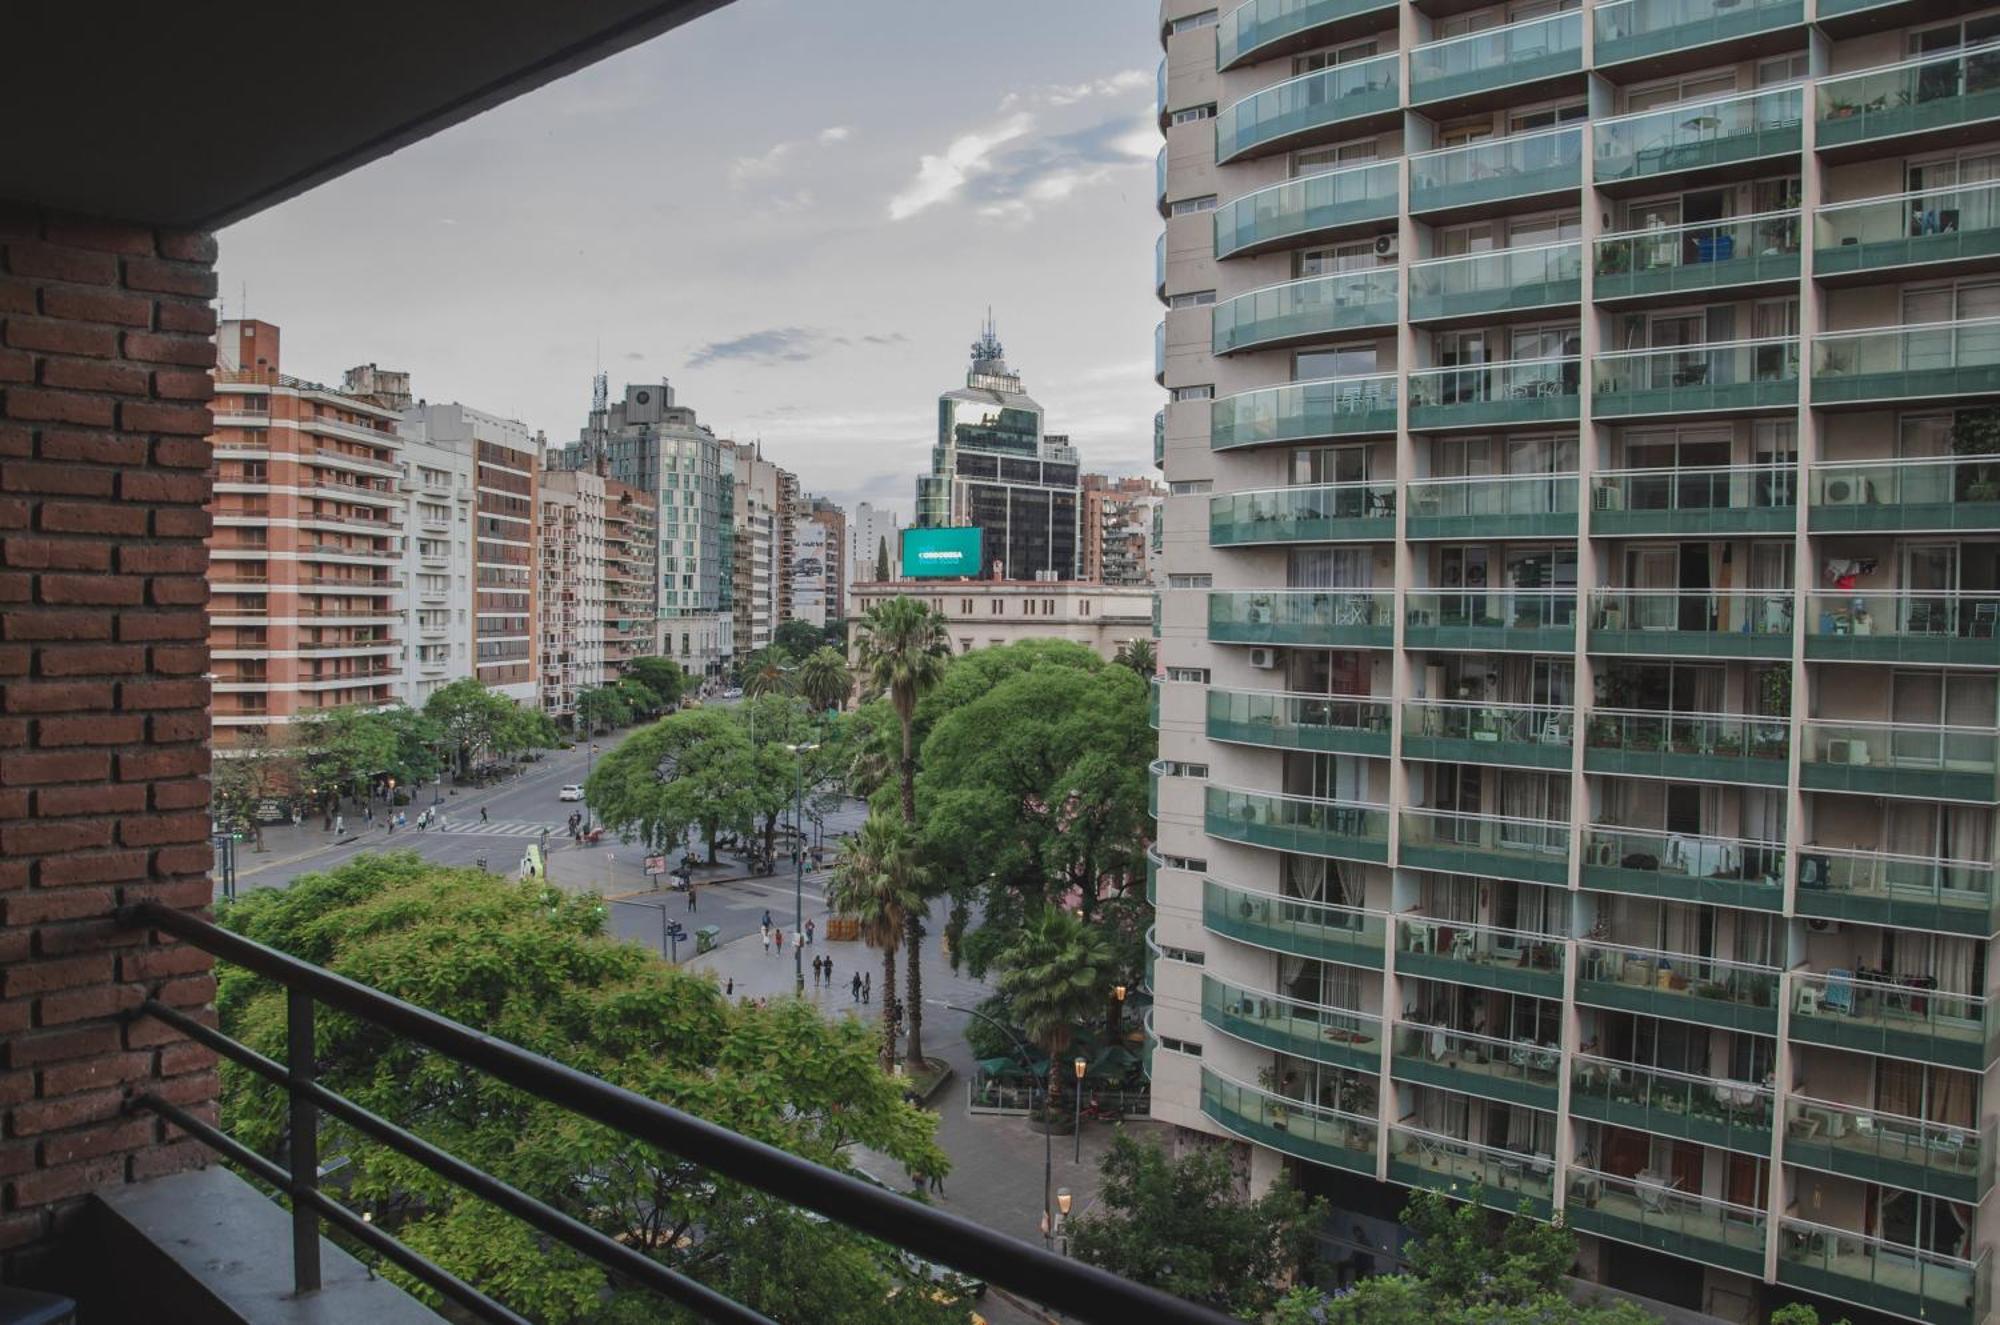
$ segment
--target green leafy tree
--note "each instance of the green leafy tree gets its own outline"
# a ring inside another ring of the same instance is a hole
[[[803,660],[797,674],[797,691],[815,709],[822,712],[838,708],[844,704],[852,689],[853,679],[843,655],[835,648],[822,646]]]
[[[1070,1250],[1077,1258],[1125,1277],[1247,1319],[1255,1319],[1278,1303],[1281,1284],[1302,1272],[1312,1259],[1317,1231],[1325,1213],[1323,1203],[1306,1198],[1281,1178],[1254,1200],[1246,1195],[1225,1147],[1202,1145],[1175,1159],[1162,1146],[1137,1140],[1120,1128],[1101,1163],[1102,1187],[1096,1206],[1074,1223]]]
[[[1155,673],[1157,662],[1156,650],[1151,639],[1143,637],[1127,641],[1119,647],[1115,659],[1117,663],[1129,668],[1146,680],[1150,680]]]
[[[507,706],[495,723],[491,739],[494,749],[504,755],[553,748],[561,743],[562,737],[552,718],[541,708],[502,700]]]
[[[864,943],[883,954],[882,996],[885,1004],[894,995],[897,954],[911,909],[924,905],[923,879],[911,834],[898,818],[872,812],[855,838],[848,841],[836,863],[827,902],[836,913],[857,918]],[[895,1027],[886,1013],[882,1018],[881,1060],[885,1068],[893,1068],[896,1058]]]
[[[459,774],[463,776],[469,773],[476,759],[497,750],[496,735],[515,704],[491,691],[475,679],[467,677],[438,688],[426,701],[423,713],[439,728]]]
[[[673,968],[642,949],[606,938],[601,901],[399,855],[361,858],[330,873],[303,876],[285,890],[261,890],[224,911],[224,922],[239,933],[608,1081],[836,1169],[861,1145],[921,1172],[944,1170],[931,1117],[903,1103],[897,1085],[877,1070],[870,1031],[791,999],[763,1007],[724,1000],[712,977]],[[900,1325],[962,1325],[964,1316],[911,1291],[894,1260],[871,1240],[718,1178],[691,1159],[646,1147],[340,1013],[320,1010],[315,1058],[321,1083],[606,1234],[782,1320],[888,1320]],[[681,1318],[651,1295],[610,1283],[600,1269],[417,1166],[322,1116],[323,1153],[349,1156],[340,1197],[405,1242],[545,1325],[630,1325]],[[216,1000],[223,1030],[267,1054],[284,1055],[285,991],[239,968],[225,968]],[[264,1154],[281,1153],[288,1123],[283,1094],[232,1065],[223,1067],[222,1125]]]
[[[670,705],[648,686],[639,680],[626,676],[619,679],[611,688],[623,703],[631,715],[626,722],[642,719],[650,720],[665,712]]]
[[[787,656],[775,647],[768,647],[749,656],[741,667],[741,685],[748,698],[789,693],[792,685],[791,664]]]
[[[294,720],[292,737],[308,787],[330,795],[363,795],[376,777],[394,776],[401,756],[396,732],[375,714],[354,706],[314,712]],[[402,778],[398,782],[407,786],[410,779]]]
[[[290,741],[273,741],[267,727],[243,728],[228,755],[214,758],[211,774],[211,791],[217,819],[227,825],[248,825],[255,850],[263,850],[262,825],[255,820],[255,807],[263,801],[288,798],[301,790],[301,764],[296,750]]]
[[[904,821],[914,835],[917,829],[915,713],[920,698],[940,682],[952,657],[945,618],[913,598],[901,596],[870,607],[857,628],[858,657],[868,690],[886,697],[897,719],[899,738],[898,768],[900,805]],[[907,1018],[909,1054],[920,1064],[926,1062],[922,1045],[921,951],[927,905],[912,908],[907,917]]]
[[[822,628],[804,620],[793,620],[782,623],[774,632],[771,646],[774,651],[782,654],[787,662],[795,663],[805,660],[824,645]]]
[[[625,695],[616,687],[589,687],[578,692],[576,700],[576,719],[579,728],[587,734],[628,724],[632,720],[633,710]]]
[[[643,685],[659,699],[662,710],[675,706],[685,693],[688,679],[680,666],[670,659],[649,656],[632,659],[625,667],[624,676]]]
[[[724,708],[700,708],[671,715],[630,735],[598,762],[586,783],[587,800],[601,822],[628,841],[636,840],[655,850],[680,842],[691,826],[702,832],[710,864],[716,862],[718,836],[727,829],[748,838],[755,822],[757,770],[751,748],[738,721]]]
[[[890,558],[886,536],[878,536],[878,546],[875,565],[876,580],[887,581],[893,578],[893,565]]]
[[[388,771],[402,786],[437,780],[442,770],[440,752],[444,743],[443,732],[424,713],[405,704],[397,703],[367,716],[384,725],[391,735],[395,753]]]
[[[1001,956],[998,989],[1005,995],[1028,1038],[1049,1054],[1047,1099],[1052,1110],[1059,1097],[1069,1068],[1059,1060],[1072,1042],[1078,1023],[1101,1008],[1111,983],[1112,954],[1100,931],[1071,912],[1051,905],[1032,917]]]

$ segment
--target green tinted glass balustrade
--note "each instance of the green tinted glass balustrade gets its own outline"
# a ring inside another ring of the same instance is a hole
[[[1578,1056],[1571,1061],[1570,1113],[1577,1117],[1760,1156],[1770,1154],[1775,1096],[1766,1085],[1700,1076],[1594,1056]]]
[[[1579,948],[1580,962],[1575,998],[1580,1003],[1766,1035],[1777,1033],[1779,971],[1774,967],[1586,940]]]
[[[1209,739],[1284,749],[1383,756],[1390,754],[1391,701],[1340,696],[1212,689],[1208,691],[1206,733]]]
[[[1713,290],[1756,283],[1797,281],[1800,271],[1800,212],[1787,211],[1732,219],[1654,228],[1605,236],[1595,242],[1594,295],[1599,300]]]
[[[1598,355],[1592,364],[1594,417],[1679,414],[1692,412],[1793,406],[1797,403],[1801,348],[1797,338],[1787,337],[1709,345],[1623,351]]]
[[[1406,808],[1401,814],[1400,860],[1403,866],[1449,872],[1491,875],[1557,885],[1565,885],[1571,834],[1566,822]]]
[[[2000,44],[1929,55],[1880,68],[1821,79],[1817,86],[1818,145],[1825,148],[1988,121],[2000,116]]]
[[[2000,803],[2000,783],[1996,783],[1996,771],[2000,769],[2000,733],[1991,726],[1975,727],[1811,719],[1806,722],[1801,751],[1801,784],[1814,790],[1847,791],[1861,794]]]
[[[1596,535],[1699,534],[1791,532],[1796,526],[1796,468],[1789,465],[1766,464],[1691,468],[1657,468],[1599,472],[1593,479],[1591,530]]]
[[[1772,911],[1783,909],[1786,851],[1782,844],[1596,824],[1585,831],[1581,882],[1586,888],[1677,901]]]
[[[1879,925],[1990,937],[2000,930],[2000,893],[1995,892],[1995,866],[1991,860],[1956,860],[1933,855],[1914,855],[1810,845],[1800,849],[1795,909],[1800,914]]]
[[[1153,422],[1153,455],[1155,468],[1163,466],[1165,451],[1165,411],[1156,411]]]
[[[1519,767],[1569,770],[1574,716],[1570,707],[1527,704],[1413,700],[1405,702],[1401,754],[1406,758]]]
[[[1341,331],[1394,324],[1397,319],[1397,272],[1392,266],[1348,271],[1269,286],[1215,304],[1213,313],[1212,348],[1216,355],[1235,353],[1261,345],[1307,339]]]
[[[1392,1126],[1389,1131],[1388,1175],[1391,1181],[1468,1198],[1478,1189],[1484,1205],[1512,1215],[1525,1200],[1535,1218],[1548,1219],[1553,1209],[1554,1163],[1552,1156],[1487,1146],[1415,1128]]]
[[[1154,336],[1154,375],[1157,382],[1164,384],[1166,365],[1166,328],[1164,319],[1156,325]]]
[[[1788,592],[1715,591],[1663,589],[1623,590],[1605,588],[1593,596],[1588,645],[1590,651],[1601,653],[1704,657],[1785,658],[1791,654],[1793,595]]]
[[[1393,15],[1397,5],[1388,0],[1248,0],[1223,13],[1217,28],[1217,69],[1226,70],[1241,62],[1257,57],[1263,49],[1280,43],[1287,50],[1316,43],[1317,29],[1381,10]]]
[[[1581,125],[1552,129],[1410,155],[1410,210],[1414,213],[1473,207],[1494,202],[1580,188],[1582,176],[1583,132]]]
[[[1678,52],[1738,39],[1804,23],[1803,0],[1615,0],[1594,7],[1596,64],[1603,66]]]
[[[1410,266],[1410,319],[1425,320],[1576,303],[1581,296],[1581,243],[1573,241],[1426,260]]]
[[[1410,374],[1410,428],[1444,430],[1483,425],[1536,423],[1577,419],[1579,412],[1580,359],[1550,358],[1481,365],[1420,370]]]
[[[1203,883],[1203,925],[1208,931],[1266,949],[1341,964],[1381,969],[1385,962],[1386,917],[1379,913],[1300,898],[1280,896],[1205,879]]]
[[[1643,179],[1800,151],[1805,89],[1793,87],[1692,102],[1596,122],[1594,177],[1599,184]]]
[[[1506,88],[1582,70],[1582,13],[1572,10],[1416,46],[1410,52],[1411,104],[1420,105]]]
[[[1204,827],[1209,836],[1277,850],[1380,863],[1387,860],[1388,810],[1382,806],[1213,786],[1206,787]]]
[[[1392,1031],[1393,1074],[1397,1080],[1429,1085],[1476,1096],[1551,1111],[1556,1108],[1561,1067],[1560,1046],[1501,1039],[1434,1026],[1398,1023]]]
[[[1570,589],[1551,590],[1498,588],[1485,591],[1412,591],[1406,595],[1405,646],[1413,648],[1547,652],[1573,652],[1575,645],[1576,594]]]
[[[1163,301],[1166,297],[1166,236],[1163,231],[1156,239],[1154,258],[1154,265],[1156,293]]]
[[[1201,1111],[1224,1129],[1243,1138],[1308,1161],[1370,1175],[1375,1173],[1377,1121],[1269,1092],[1229,1078],[1205,1066],[1201,1070]]]
[[[1146,896],[1149,904],[1157,906],[1158,876],[1159,870],[1164,867],[1162,859],[1156,850],[1149,847],[1146,852]]]
[[[1156,189],[1156,206],[1164,218],[1167,214],[1168,166],[1168,149],[1163,145],[1156,154],[1155,165]]]
[[[1811,472],[1809,526],[1815,532],[1868,531],[1989,531],[2000,526],[2000,457],[1966,456],[1856,463],[1846,462],[1815,465]],[[1984,630],[1984,621],[1975,606],[1974,625]]]
[[[1209,593],[1209,637],[1212,642],[1256,644],[1282,644],[1325,647],[1392,647],[1395,596],[1392,590],[1252,590]]]
[[[1157,731],[1160,725],[1160,688],[1162,684],[1160,678],[1154,677],[1149,680],[1149,691],[1148,710],[1149,726]]]
[[[1578,477],[1575,473],[1489,475],[1410,482],[1408,538],[1473,538],[1574,537],[1577,531]]]
[[[1787,1101],[1784,1161],[1976,1205],[1992,1182],[1993,1151],[1977,1130],[1793,1094]]]
[[[1588,771],[1660,778],[1773,786],[1785,786],[1789,763],[1790,723],[1784,718],[1639,710],[1593,709],[1588,726],[1584,766]]]
[[[1165,776],[1165,761],[1155,760],[1148,765],[1148,816],[1157,820],[1159,816],[1159,788],[1161,779]]]
[[[1246,491],[1214,496],[1210,502],[1210,542],[1212,546],[1279,543],[1390,540],[1395,537],[1396,489],[1394,483],[1344,483]]]
[[[1163,55],[1156,68],[1156,118],[1164,129],[1167,121],[1169,79],[1168,72],[1168,59]]]
[[[1233,1037],[1310,1060],[1379,1074],[1382,1025],[1380,1017],[1354,1010],[1331,1007],[1231,984],[1210,975],[1203,975],[1202,1015],[1204,1023]]]
[[[1212,401],[1210,443],[1213,451],[1258,445],[1283,444],[1372,433],[1395,433],[1397,426],[1398,379],[1393,375],[1303,381],[1238,393]]]
[[[1938,1325],[1977,1325],[1986,1318],[1990,1297],[1990,1253],[1983,1250],[1977,1260],[1968,1260],[1792,1218],[1779,1221],[1777,1280],[1781,1284],[1863,1307]]]
[[[2000,180],[1821,206],[1815,217],[1815,271],[1821,276],[1845,272],[1886,270],[1902,266],[1981,259],[2000,254]]]
[[[1251,155],[1281,150],[1323,137],[1354,119],[1393,112],[1397,106],[1400,57],[1394,53],[1341,64],[1302,75],[1252,94],[1221,110],[1215,118],[1216,161],[1221,164]]]
[[[1839,973],[1798,970],[1791,974],[1793,1006],[1788,1029],[1795,1040],[1982,1072],[1999,1054],[1990,1002],[1980,997],[1863,978],[1844,971]]]
[[[1812,339],[1813,399],[1817,403],[1967,396],[2000,392],[2000,317],[1897,326],[1876,330],[1820,334]]]
[[[1397,970],[1401,974],[1547,997],[1561,997],[1567,946],[1561,937],[1417,917],[1400,917],[1397,921]]]
[[[1215,256],[1220,259],[1298,242],[1312,235],[1362,223],[1393,218],[1398,212],[1400,171],[1396,161],[1357,165],[1294,179],[1238,197],[1217,208],[1213,215]]]
[[[1922,592],[1861,593],[1851,592],[1813,594],[1808,611],[1807,659],[1974,666],[2000,666],[2000,593]]]
[[[1578,1166],[1570,1167],[1565,1217],[1570,1226],[1602,1236],[1733,1270],[1741,1274],[1761,1277],[1768,1229],[1766,1211],[1675,1189],[1670,1178],[1620,1176]]]

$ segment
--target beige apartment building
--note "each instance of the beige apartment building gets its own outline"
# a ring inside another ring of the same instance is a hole
[[[877,604],[902,595],[916,599],[946,617],[954,650],[960,653],[1032,639],[1066,639],[1087,645],[1105,659],[1112,659],[1125,644],[1150,636],[1153,594],[1143,586],[1104,585],[1079,581],[892,581],[856,584],[848,591],[850,661],[856,660],[854,624]]]
[[[602,682],[614,680],[634,658],[659,655],[660,646],[656,603],[657,517],[654,494],[609,478],[604,479],[605,569]]]
[[[1161,14],[1157,379],[1167,392],[1154,443],[1170,489],[1163,526],[1150,1069],[1156,1118],[1243,1144],[1258,1179],[1284,1172],[1331,1204],[1330,1259],[1382,1265],[1407,1188],[1424,1186],[1568,1221],[1587,1278],[1738,1321],[1788,1302],[1969,1325],[1990,1314],[1999,1038],[1994,867],[2000,733],[2000,10],[1896,0],[1645,0],[1481,6],[1456,0],[1165,0]]]
[[[606,480],[590,470],[551,470],[540,475],[538,529],[536,546],[538,694],[543,710],[555,719],[574,716],[578,693],[605,682],[607,567]]]

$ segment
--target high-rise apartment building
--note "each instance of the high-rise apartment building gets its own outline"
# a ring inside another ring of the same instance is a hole
[[[655,603],[657,544],[655,500],[651,493],[611,479],[604,479],[605,567],[603,646],[603,672],[600,683],[612,682],[634,658],[659,655],[659,625]]]
[[[900,551],[901,522],[897,514],[892,510],[861,501],[848,517],[846,543],[847,555],[843,568],[844,587],[851,592],[853,584],[896,580],[898,574],[897,561]]]
[[[778,473],[778,494],[773,523],[776,548],[773,566],[773,575],[777,598],[775,618],[780,623],[794,619],[794,595],[793,572],[797,559],[795,525],[803,510],[800,488],[796,474],[780,469]]]
[[[540,477],[536,556],[538,617],[536,637],[539,701],[550,716],[564,719],[575,714],[578,693],[605,682],[606,568],[606,481],[592,470],[548,471]]]
[[[784,548],[778,536],[779,515],[787,486],[783,480],[784,471],[763,458],[756,443],[730,443],[733,478],[734,597],[733,602],[734,635],[740,652],[749,653],[768,647],[781,621],[780,580],[790,576],[780,559]]]
[[[1096,473],[1081,476],[1082,578],[1087,581],[1111,584],[1138,585],[1151,583],[1153,565],[1152,538],[1165,499],[1165,487],[1145,477],[1108,478]]]
[[[1994,16],[1894,0],[1485,7],[1440,0],[1251,0],[1221,15],[1204,0],[1166,0],[1161,13],[1157,378],[1169,394],[1155,433],[1170,492],[1164,529],[1151,1072],[1154,1116],[1247,1145],[1253,1176],[1284,1170],[1335,1208],[1328,1235],[1375,1261],[1410,1186],[1566,1218],[1586,1277],[1737,1320],[1809,1295],[1896,1317],[1974,1325],[1989,1312],[1996,1123],[1996,678],[2000,664],[2000,302]]]
[[[825,497],[807,497],[802,518],[795,526],[794,619],[813,621],[822,626],[845,619],[847,521],[843,509]],[[808,593],[817,595],[817,608],[810,607],[799,596]],[[819,526],[822,532],[816,536],[803,528],[805,522]]]
[[[1078,577],[1079,461],[1066,436],[1043,433],[1044,409],[1024,392],[1021,378],[1008,367],[991,316],[973,346],[965,387],[943,392],[938,401],[938,438],[932,454],[931,472],[917,479],[916,524],[921,527],[976,526],[982,530],[982,578],[1030,580]]]
[[[398,425],[408,498],[403,563],[406,644],[402,698],[419,708],[437,688],[474,674],[474,551],[475,465],[470,450],[432,441],[421,423],[404,416]],[[357,379],[357,370],[348,371],[347,386],[373,388],[381,379]],[[407,374],[393,374],[400,379],[407,397]],[[386,406],[396,398],[373,396]]]

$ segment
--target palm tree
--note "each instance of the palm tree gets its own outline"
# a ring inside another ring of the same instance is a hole
[[[1157,661],[1155,648],[1150,638],[1137,638],[1126,642],[1118,649],[1114,662],[1130,668],[1144,678],[1150,679],[1155,673]]]
[[[882,1059],[885,1070],[895,1065],[895,1026],[886,1006],[895,995],[896,954],[910,915],[924,906],[921,872],[910,832],[900,820],[872,813],[854,838],[847,843],[836,863],[827,899],[835,913],[857,917],[865,944],[882,952],[884,1001]]]
[[[946,619],[912,597],[900,596],[869,608],[856,627],[858,655],[870,693],[886,694],[899,722],[901,801],[904,821],[913,836],[916,830],[914,712],[920,698],[939,681],[952,653]],[[921,943],[926,905],[911,910],[907,918],[908,971],[907,976],[909,1055],[922,1063]]]
[[[1059,1095],[1063,1076],[1061,1057],[1071,1044],[1075,1027],[1101,1009],[1115,960],[1101,931],[1059,906],[1047,906],[1030,920],[1000,958],[999,990],[1006,996],[1027,1037],[1049,1054],[1048,1104],[1052,1109]]]
[[[852,676],[841,653],[835,648],[823,646],[810,655],[799,665],[796,675],[798,691],[817,711],[833,709],[843,705],[852,689]]]
[[[782,694],[788,691],[792,679],[777,650],[767,648],[752,655],[746,662],[745,679],[743,687],[746,697],[753,698],[768,694]]]

